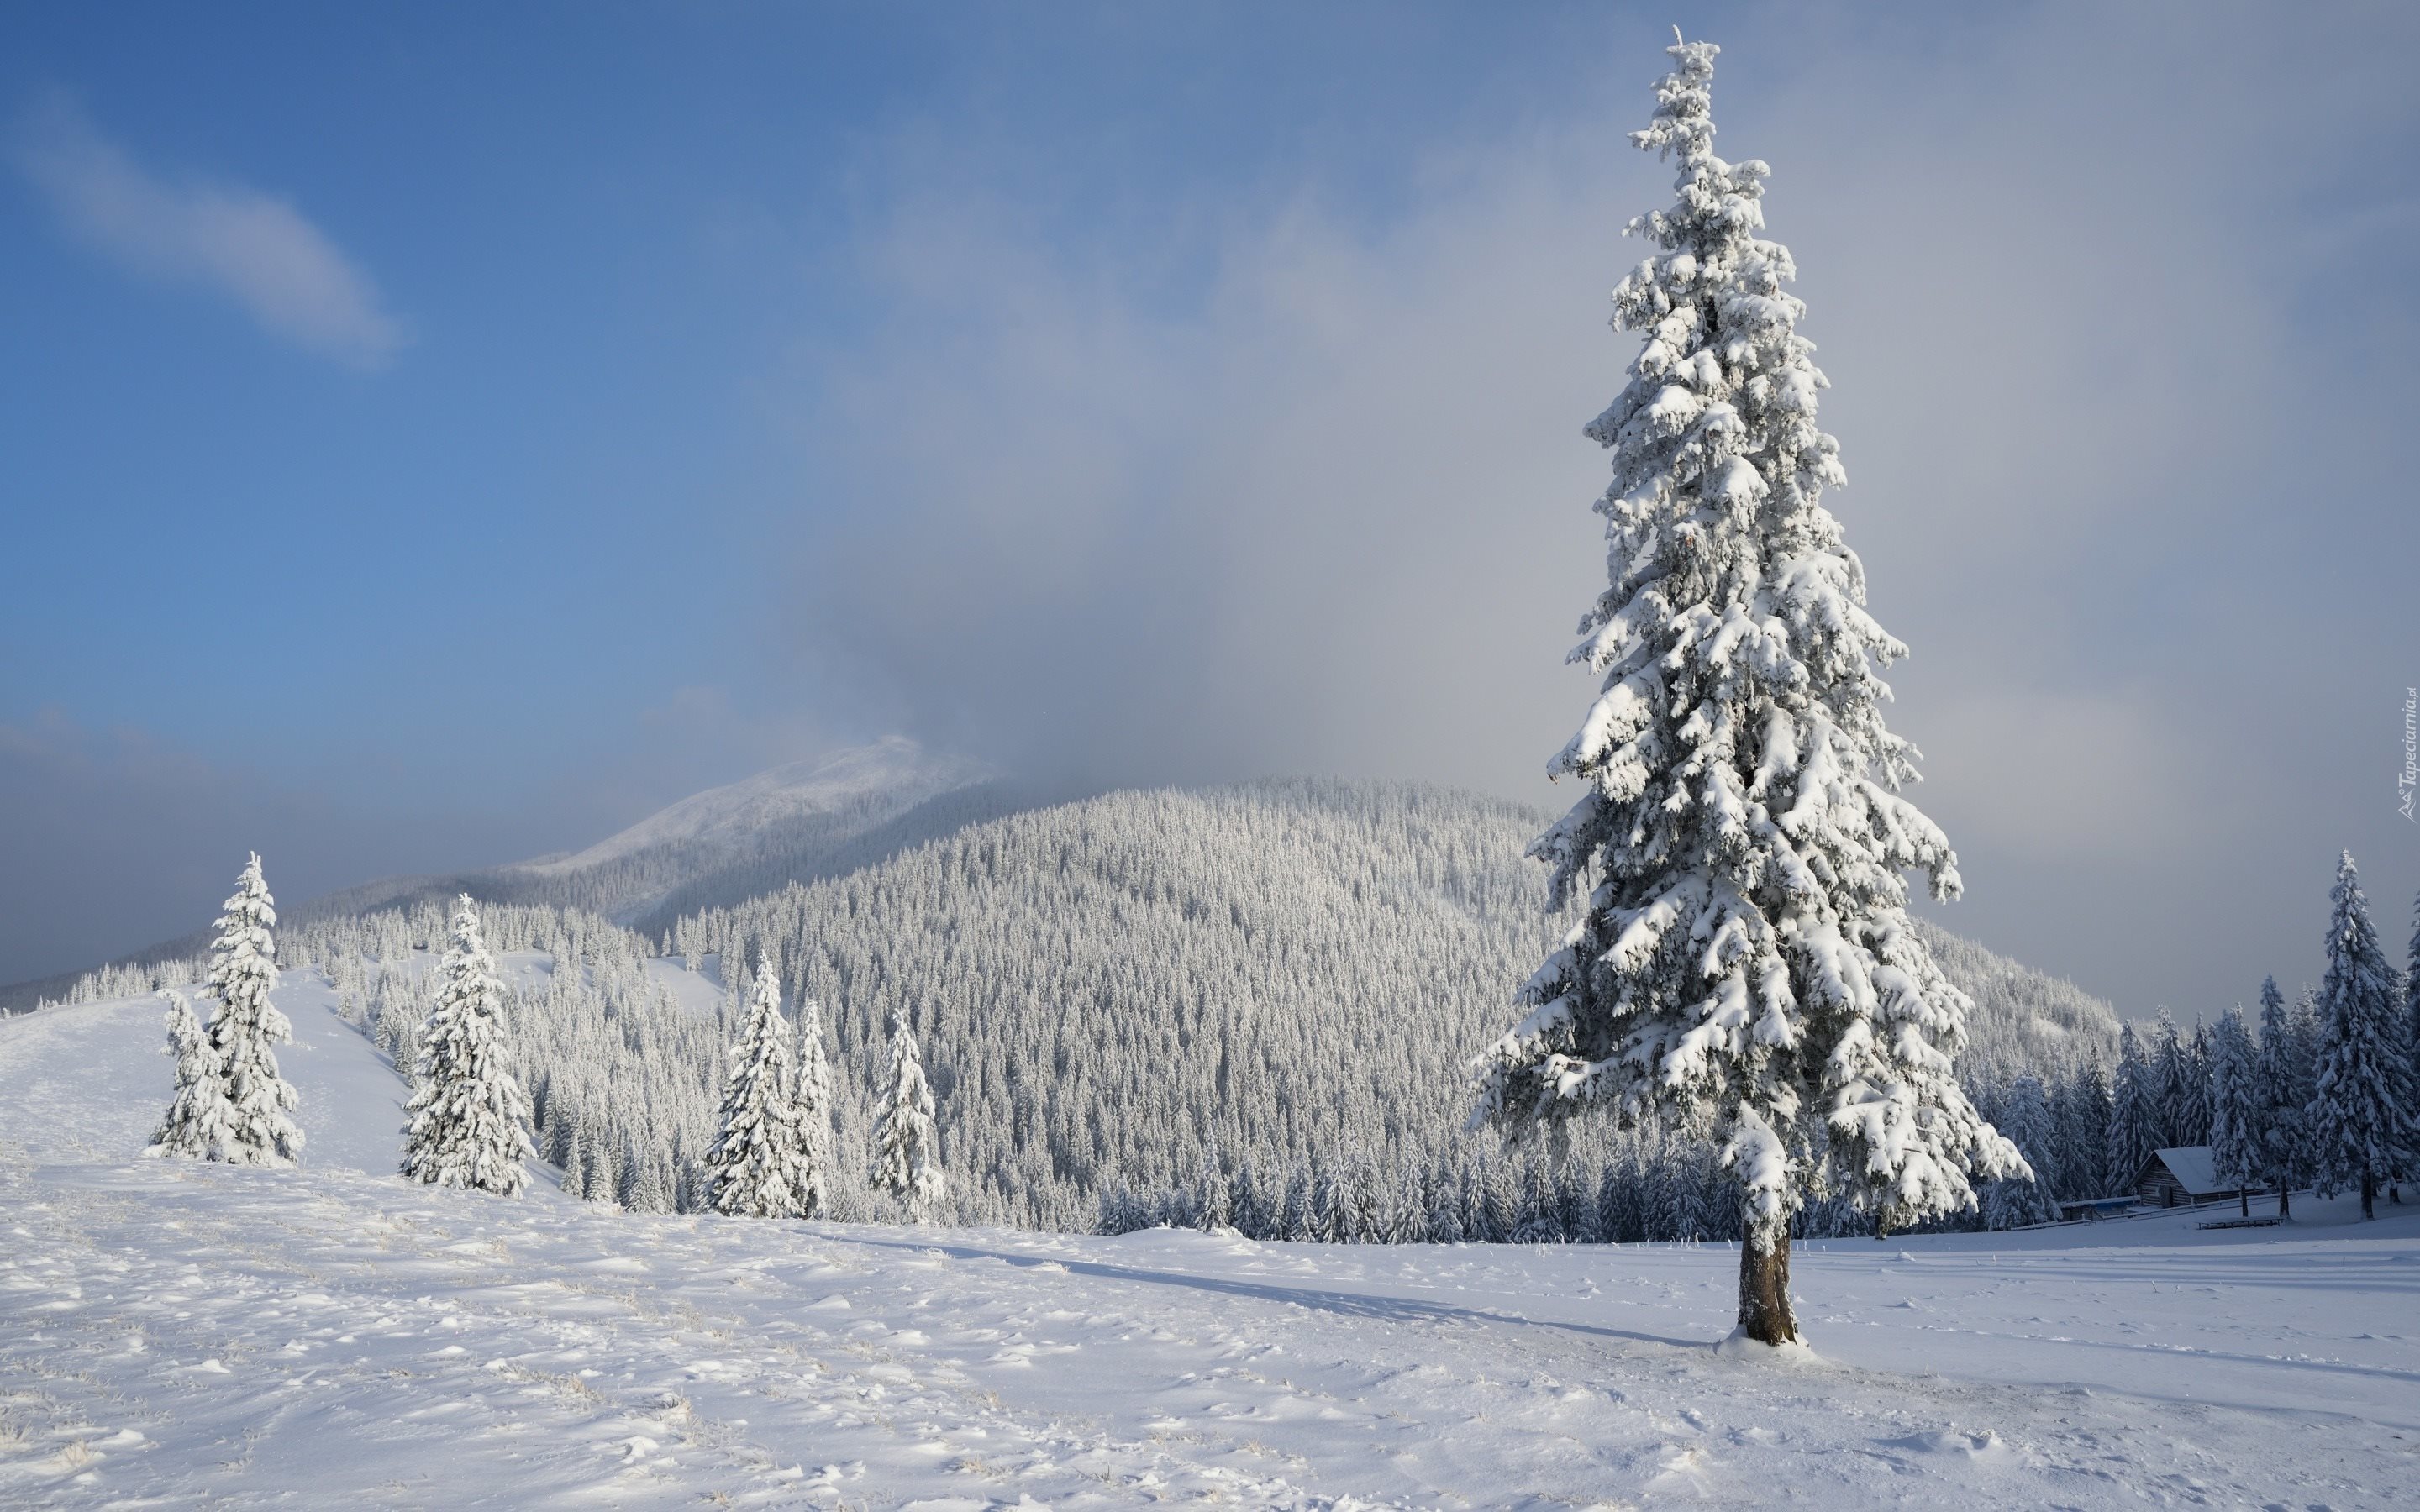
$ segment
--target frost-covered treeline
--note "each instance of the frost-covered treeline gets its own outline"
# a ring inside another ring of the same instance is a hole
[[[479,921],[499,964],[505,1063],[532,1096],[539,1158],[563,1168],[573,1191],[639,1208],[703,1205],[702,1167],[752,973],[724,967],[767,947],[794,1023],[802,993],[815,997],[835,1080],[831,1214],[848,1219],[891,1211],[867,1188],[871,1133],[891,1061],[885,1016],[900,1007],[920,1041],[951,1185],[937,1220],[1078,1229],[1175,1219],[1199,1211],[1211,1166],[1232,1195],[1232,1221],[1252,1232],[1405,1233],[1454,1194],[1454,1226],[1471,1236],[1586,1237],[1592,1220],[1565,1188],[1585,1185],[1621,1237],[1721,1237],[1730,1220],[1699,1148],[1620,1142],[1581,1128],[1569,1161],[1507,1160],[1463,1132],[1451,1095],[1494,1030],[1506,988],[1559,922],[1543,918],[1544,884],[1521,850],[1541,821],[1536,810],[1435,786],[1288,780],[1202,792],[1121,793],[980,824],[848,875],[693,917],[673,932],[696,960],[691,973],[636,933],[576,909],[486,903]],[[1997,1081],[2030,1072],[2054,1088],[2054,1104],[2092,1057],[2114,1058],[2116,1013],[2079,990],[1927,928],[1942,965],[1977,1001],[1968,1067],[1987,1111]],[[344,1011],[409,1071],[434,998],[450,920],[433,901],[283,929],[280,960],[328,971]]]
[[[784,979],[829,1006],[837,1062],[864,1100],[889,1057],[882,1027],[895,1010],[921,1041],[953,1181],[942,1217],[1087,1227],[1109,1181],[1154,1189],[1187,1177],[1208,1147],[1287,1163],[1359,1145],[1391,1166],[1461,1143],[1431,1094],[1451,1089],[1516,959],[1543,936],[1542,891],[1517,862],[1521,809],[1441,790],[1381,784],[1283,782],[1202,793],[1126,793],[1008,817],[935,842],[862,872],[696,917],[675,931],[683,949],[720,964],[768,953]]]
[[[784,978],[830,1006],[837,1051],[862,1106],[886,1051],[878,1026],[897,1008],[922,1036],[955,1190],[943,1211],[953,1219],[1060,1227],[1217,1220],[1223,1190],[1233,1226],[1270,1237],[1299,1229],[1375,1237],[1447,1232],[1580,1238],[1603,1230],[1602,1209],[1624,1237],[1722,1237],[1732,1228],[1700,1144],[1646,1142],[1579,1130],[1570,1161],[1504,1157],[1465,1133],[1450,1096],[1492,1035],[1505,985],[1560,924],[1544,916],[1544,883],[1521,858],[1535,811],[1449,790],[1405,784],[1287,781],[1200,792],[1125,793],[1026,813],[967,830],[863,872],[691,918],[674,931],[679,949],[706,967],[768,950]],[[1977,998],[1975,1068],[1996,1078],[2030,1073],[2062,1088],[2115,1046],[2116,1014],[2080,991],[1928,929],[1947,970]],[[1559,1195],[1550,1223],[1541,1191],[1587,1187],[1590,1204]],[[1846,1223],[1825,1208],[1809,1224]]]

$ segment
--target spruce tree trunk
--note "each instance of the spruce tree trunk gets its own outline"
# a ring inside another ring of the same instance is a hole
[[[2249,1214],[2248,1195],[2248,1187],[2239,1187],[2239,1196],[2241,1210],[2241,1216],[2248,1218]]]
[[[2363,1174],[2361,1184],[2361,1196],[2364,1220],[2375,1220],[2374,1209],[2376,1190],[2376,1181],[2373,1174],[2366,1169]]]
[[[2290,1219],[2290,1198],[2288,1180],[2280,1178],[2278,1199],[2279,1204],[2278,1214],[2281,1221]]]
[[[1738,1324],[1746,1336],[1768,1345],[1794,1344],[1800,1340],[1790,1304],[1789,1273],[1790,1238],[1786,1225],[1767,1247],[1761,1246],[1753,1232],[1742,1242]]]

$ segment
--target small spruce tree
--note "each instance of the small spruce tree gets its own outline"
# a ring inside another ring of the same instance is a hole
[[[592,1125],[583,1134],[580,1142],[582,1167],[580,1194],[583,1200],[601,1205],[616,1204],[615,1171],[603,1135]]]
[[[401,1172],[423,1183],[513,1196],[521,1191],[528,1179],[524,1162],[534,1155],[529,1100],[507,1066],[500,1022],[504,991],[483,940],[477,907],[468,894],[458,895],[449,944],[440,962],[437,997],[420,1033]]]
[[[1478,1063],[1474,1119],[1523,1140],[1545,1124],[1603,1108],[1623,1125],[1713,1122],[1741,1212],[1740,1334],[1776,1346],[1798,1339],[1787,1272],[1792,1222],[1811,1189],[1833,1189],[1888,1228],[1974,1207],[1970,1177],[2018,1174],[2024,1162],[1971,1106],[1953,1072],[1967,1007],[1906,917],[1907,871],[1926,873],[1939,900],[1959,894],[1955,857],[1943,833],[1899,792],[1915,778],[1915,748],[1884,725],[1882,670],[1906,650],[1866,612],[1864,571],[1821,496],[1845,481],[1835,441],[1815,425],[1821,375],[1801,334],[1789,251],[1760,236],[1765,163],[1716,157],[1710,100],[1716,48],[1680,40],[1637,147],[1680,161],[1676,203],[1631,224],[1654,249],[1614,290],[1614,326],[1646,335],[1621,394],[1586,431],[1612,453],[1614,481],[1597,506],[1607,525],[1609,586],[1584,616],[1573,657],[1604,677],[1601,695],[1549,772],[1579,779],[1584,795],[1531,849],[1551,866],[1554,905],[1587,891],[1581,922],[1519,994],[1527,1016]]]
[[[2399,985],[2370,920],[2352,856],[2343,853],[2332,898],[2332,917],[2327,943],[2329,964],[2319,990],[2323,1034],[2315,1086],[2312,1119],[2318,1191],[2324,1196],[2350,1188],[2359,1190],[2365,1220],[2373,1218],[2378,1186],[2400,1179],[2412,1160],[2415,1147],[2408,1046],[2405,1040]]]
[[[228,1116],[223,1078],[207,1032],[183,994],[164,989],[158,995],[169,1003],[165,1015],[167,1053],[175,1058],[175,1084],[172,1100],[144,1154],[155,1157],[207,1158],[214,1145],[225,1138]]]
[[[566,1133],[564,1142],[564,1152],[556,1163],[561,1169],[560,1191],[574,1196],[583,1196],[586,1190],[586,1175],[584,1159],[589,1145],[575,1133]]]
[[[714,1211],[726,1216],[791,1217],[799,1215],[800,1144],[794,1118],[789,1027],[780,1012],[780,981],[769,962],[761,956],[750,986],[749,1007],[738,1041],[730,1052],[731,1065],[721,1105],[717,1137],[705,1161],[711,1184],[709,1201]]]
[[[1196,1194],[1194,1207],[1198,1226],[1208,1232],[1234,1227],[1234,1205],[1233,1188],[1220,1144],[1214,1135],[1200,1156],[1195,1184]]]
[[[797,1141],[795,1196],[799,1215],[811,1218],[830,1217],[833,1207],[831,1187],[836,1172],[833,1122],[836,1107],[830,1063],[825,1052],[819,1005],[812,996],[803,996],[799,1004],[799,1046],[792,1120]]]
[[[876,1126],[872,1183],[902,1204],[911,1224],[929,1222],[945,1192],[935,1118],[936,1105],[922,1067],[919,1043],[902,1014],[893,1009],[889,1023],[892,1052],[888,1088]]]
[[[260,856],[253,854],[216,924],[208,984],[218,1003],[209,1022],[209,1049],[221,1079],[225,1118],[209,1142],[209,1160],[243,1165],[282,1165],[294,1163],[303,1145],[303,1134],[289,1116],[301,1102],[296,1089],[283,1079],[271,1046],[291,1041],[291,1025],[270,998],[276,980],[273,900],[264,882]]]

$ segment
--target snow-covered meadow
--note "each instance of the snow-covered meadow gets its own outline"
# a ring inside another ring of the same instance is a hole
[[[85,1004],[0,1023],[0,1497],[12,1504],[614,1505],[1127,1505],[1203,1499],[1250,1505],[1611,1505],[1692,1498],[1739,1504],[2397,1506],[2420,1480],[2420,1207],[2355,1224],[2350,1201],[2305,1203],[2293,1228],[2203,1232],[2184,1214],[2047,1231],[1802,1245],[1794,1283],[1819,1358],[1786,1365],[1716,1351],[1734,1316],[1736,1252],[1721,1246],[1307,1246],[1162,1230],[1114,1238],[618,1214],[566,1200],[543,1180],[518,1200],[420,1187],[394,1176],[403,1088],[378,1052],[332,1012],[334,994],[315,972],[288,971],[277,995],[298,1035],[280,1054],[309,1141],[299,1171],[137,1159],[169,1087],[156,999]]]

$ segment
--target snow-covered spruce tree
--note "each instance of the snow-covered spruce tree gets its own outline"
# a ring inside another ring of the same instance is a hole
[[[2233,1180],[2239,1187],[2240,1211],[2248,1217],[2248,1187],[2260,1179],[2264,1163],[2262,1120],[2264,1103],[2257,1053],[2240,1005],[2223,1014],[2211,1037],[2211,1115],[2210,1139],[2215,1173],[2221,1180]]]
[[[2160,1148],[2191,1148],[2207,1144],[2208,1123],[2207,1046],[2199,1024],[2192,1035],[2182,1034],[2168,1009],[2161,1008],[2158,1017],[2159,1116],[2155,1131]]]
[[[2263,1103],[2261,1121],[2263,1174],[2279,1193],[2279,1217],[2290,1217],[2290,1192],[2308,1180],[2310,1164],[2309,1118],[2315,1078],[2313,1037],[2305,1030],[2310,1014],[2307,1002],[2288,1010],[2273,976],[2264,980],[2261,996],[2261,1031],[2258,1065]]]
[[[281,1075],[271,1046],[291,1041],[291,1026],[269,996],[276,980],[273,900],[264,883],[260,856],[253,854],[216,924],[208,985],[218,1002],[209,1026],[209,1050],[218,1066],[225,1115],[206,1153],[209,1160],[244,1165],[289,1164],[298,1159],[304,1134],[287,1115],[299,1104],[299,1093]]]
[[[2121,1027],[2118,1065],[2112,1088],[2105,1148],[2107,1186],[2113,1196],[2130,1191],[2149,1157],[2159,1146],[2154,1128],[2158,1076],[2156,1063],[2146,1053],[2140,1037],[2131,1024]]]
[[[2412,1054],[2411,1068],[2415,1091],[2420,1091],[2420,897],[2415,897],[2413,933],[2410,943],[2404,978],[2405,1004],[2405,1026]],[[2415,1116],[2420,1116],[2420,1108],[2415,1108]]]
[[[2056,1103],[2060,1118],[2059,1133],[2067,1183],[2066,1196],[2080,1198],[2107,1196],[2105,1143],[2111,1110],[2110,1086],[2098,1051],[2093,1051],[2072,1081],[2060,1090]]]
[[[2345,852],[2332,894],[2332,917],[2327,943],[2329,964],[2320,988],[2323,1037],[2318,1066],[2311,1119],[2318,1191],[2324,1197],[2350,1187],[2359,1189],[2365,1219],[2373,1218],[2378,1184],[2397,1180],[2410,1168],[2420,1138],[2415,1138],[2409,1057],[2403,1030],[2400,986],[2372,925],[2351,856]]]
[[[923,1072],[919,1043],[903,1016],[894,1010],[889,1018],[892,1054],[888,1087],[876,1126],[871,1182],[902,1204],[911,1224],[928,1222],[945,1191],[935,1122],[935,1102]]]
[[[172,1100],[144,1154],[155,1157],[206,1158],[216,1142],[224,1138],[228,1116],[223,1079],[206,1030],[182,993],[163,989],[158,995],[170,1003],[165,1014],[167,1051],[175,1059],[175,1085]]]
[[[1521,991],[1528,1016],[1480,1061],[1473,1122],[1495,1122],[1513,1137],[1589,1108],[1609,1108],[1621,1123],[1713,1116],[1742,1206],[1741,1332],[1771,1345],[1798,1339],[1787,1285],[1790,1223],[1812,1187],[1836,1188],[1886,1230],[1975,1205],[1969,1176],[2019,1174],[2024,1161],[1974,1110],[1952,1072],[1967,1005],[1907,920],[1905,871],[1926,872],[1937,899],[1958,895],[1954,853],[1938,828],[1896,791],[1914,777],[1915,748],[1884,726],[1881,670],[1905,651],[1865,612],[1863,570],[1819,496],[1845,481],[1834,440],[1814,424],[1822,378],[1801,335],[1789,252],[1760,237],[1763,162],[1729,163],[1714,155],[1709,94],[1716,47],[1680,41],[1639,147],[1680,160],[1676,203],[1631,224],[1657,250],[1616,287],[1614,328],[1646,332],[1625,390],[1586,431],[1613,453],[1613,483],[1604,497],[1610,585],[1583,619],[1574,657],[1604,675],[1603,692],[1549,772],[1580,779],[1586,794],[1531,849],[1551,865],[1556,906],[1592,885],[1582,922]]]
[[[711,1209],[723,1215],[777,1218],[799,1215],[799,1137],[794,1122],[794,1092],[788,1026],[780,1011],[780,980],[769,961],[759,955],[739,1041],[730,1051],[730,1068],[720,1109],[718,1135],[706,1159]]]
[[[2183,1101],[2182,1126],[2177,1131],[2181,1144],[2189,1147],[2210,1144],[2212,1115],[2212,1096],[2211,1032],[2208,1023],[2197,1020],[2194,1032],[2186,1043],[2187,1094]]]
[[[825,1053],[820,1008],[812,996],[801,997],[799,1017],[799,1046],[796,1071],[792,1122],[796,1136],[795,1201],[799,1215],[813,1218],[831,1216],[831,1185],[836,1173],[833,1128],[835,1099],[830,1064]]]
[[[500,1019],[504,991],[483,940],[477,906],[467,893],[457,896],[449,944],[440,962],[436,1000],[420,1031],[401,1173],[423,1183],[517,1196],[528,1180],[525,1161],[534,1154],[529,1100],[508,1067]]]
[[[578,1194],[583,1200],[603,1205],[616,1203],[613,1164],[601,1136],[593,1122],[586,1127],[579,1141],[581,1174]]]
[[[2033,1171],[2031,1175],[2004,1177],[1986,1183],[1981,1197],[1982,1217],[1987,1229],[2001,1230],[2054,1221],[2059,1213],[2048,1189],[2046,1173],[2055,1167],[2051,1155],[2055,1136],[2048,1096],[2040,1079],[2031,1075],[2020,1075],[2007,1087],[1993,1110],[1993,1124],[2019,1149]]]
[[[1195,1179],[1197,1226],[1208,1232],[1233,1227],[1235,1223],[1233,1192],[1223,1151],[1215,1136],[1202,1152],[1198,1162]]]
[[[2207,1041],[2199,1023],[2191,1036],[2181,1032],[2169,1010],[2164,1007],[2158,1011],[2155,1037],[2159,1102],[2153,1131],[2158,1148],[2191,1148],[2207,1144],[2209,1113]]]

